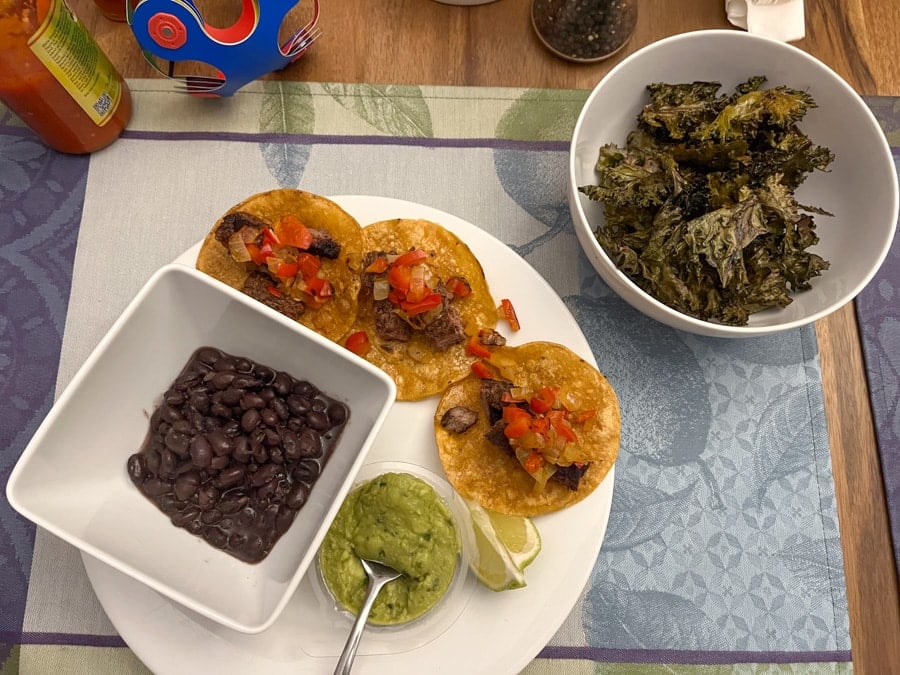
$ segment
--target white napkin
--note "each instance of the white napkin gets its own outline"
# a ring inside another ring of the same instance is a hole
[[[788,42],[802,39],[805,35],[804,0],[725,0],[725,7],[728,20],[734,25],[747,30],[748,32]]]

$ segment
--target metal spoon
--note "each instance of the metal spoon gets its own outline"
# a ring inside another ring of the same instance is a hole
[[[402,573],[384,564],[377,561],[360,558],[361,562],[369,581],[368,593],[354,623],[337,664],[334,675],[345,675],[349,674],[369,613],[382,587],[389,582],[402,576]]]

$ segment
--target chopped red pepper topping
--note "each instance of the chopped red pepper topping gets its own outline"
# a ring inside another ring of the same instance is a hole
[[[367,273],[379,274],[387,271],[389,264],[387,258],[383,256],[378,256],[363,270]]]
[[[292,214],[285,214],[275,223],[274,232],[281,245],[293,246],[304,251],[309,248],[313,240],[313,236],[309,229],[298,218]]]
[[[523,464],[524,469],[533,475],[542,468],[546,460],[540,452],[534,449],[529,455]]]
[[[369,352],[371,345],[367,332],[363,330],[352,333],[345,342],[345,347],[354,353],[360,356],[364,356]]]
[[[512,331],[518,331],[521,327],[516,312],[510,299],[505,298],[501,300],[501,304],[499,308],[502,318],[507,321]]]
[[[478,337],[471,337],[466,346],[466,352],[470,355],[477,357],[477,358],[490,359],[491,355],[491,351],[476,338]]]
[[[494,373],[488,365],[483,360],[473,361],[471,368],[476,376],[482,379],[491,379],[495,377]]]
[[[468,282],[462,278],[457,276],[453,276],[446,281],[445,285],[450,293],[457,297],[463,298],[471,294],[472,290]]]
[[[414,249],[402,254],[392,262],[392,267],[408,267],[423,262],[427,257],[427,253],[421,249]]]

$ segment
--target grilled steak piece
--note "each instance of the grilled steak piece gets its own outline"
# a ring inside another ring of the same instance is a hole
[[[466,431],[474,425],[478,418],[478,412],[463,406],[454,406],[446,411],[442,417],[440,422],[441,426],[450,432],[458,434]]]
[[[245,281],[241,290],[249,296],[293,319],[297,319],[306,311],[303,303],[287,295],[275,296],[268,289],[274,285],[272,279],[266,274],[258,271],[250,274]]]
[[[243,227],[248,226],[256,229],[260,231],[268,225],[265,222],[253,215],[245,212],[238,211],[224,216],[220,225],[216,230],[215,235],[216,240],[227,248],[229,238]]]
[[[458,311],[448,304],[445,300],[440,314],[425,327],[424,331],[436,351],[444,351],[453,345],[457,344],[465,339],[465,333],[462,319]]]
[[[503,395],[511,390],[513,386],[511,382],[505,380],[491,379],[486,378],[481,380],[480,394],[482,403],[489,415],[489,420],[492,425],[502,418],[502,399]]]
[[[327,231],[314,228],[307,228],[313,237],[312,242],[306,252],[328,259],[336,259],[340,255],[341,245]]]
[[[506,342],[506,338],[499,332],[493,329],[483,329],[479,331],[478,339],[481,344],[488,346],[505,346]]]
[[[379,337],[384,340],[393,340],[405,342],[409,340],[412,332],[411,326],[393,310],[393,305],[389,300],[385,299],[374,302],[373,307],[375,318],[375,328]]]
[[[561,483],[573,491],[577,490],[581,479],[588,469],[591,464],[587,463],[578,468],[575,464],[567,466],[558,466],[555,472],[552,474],[551,479]]]
[[[508,424],[499,418],[491,427],[485,435],[486,440],[510,455],[514,455],[515,453],[508,439],[503,432]]]

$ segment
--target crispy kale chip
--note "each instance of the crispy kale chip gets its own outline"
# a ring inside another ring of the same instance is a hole
[[[827,171],[834,158],[830,149],[816,145],[796,126],[816,103],[809,94],[782,86],[763,89],[766,78],[758,75],[736,87],[732,94],[723,96],[719,82],[648,85],[650,102],[642,109],[624,147],[610,144],[600,148],[596,167],[597,183],[578,187],[588,197],[603,204],[606,223],[594,232],[599,242],[618,267],[647,292],[669,306],[697,318],[735,325],[745,325],[752,313],[791,303],[791,293],[810,288],[810,280],[828,268],[828,262],[806,250],[818,242],[812,214],[832,215],[821,209],[796,203],[793,192],[814,170]]]

